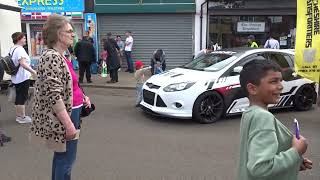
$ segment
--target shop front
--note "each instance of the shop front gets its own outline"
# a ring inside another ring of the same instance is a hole
[[[33,1],[18,0],[19,4],[22,8],[21,18],[22,30],[27,36],[27,46],[26,48],[28,53],[32,60],[32,64],[35,65],[44,48],[43,40],[42,35],[42,29],[45,22],[49,15],[53,14],[53,13],[62,15],[70,18],[74,27],[77,37],[81,38],[83,34],[83,25],[84,17],[83,19],[84,4],[84,0],[73,0],[49,1],[51,0],[45,1],[37,1],[31,0]]]
[[[257,43],[262,47],[271,34],[280,42],[280,48],[294,48],[295,41],[296,21],[296,5],[294,0],[275,1],[271,0],[270,1],[260,0],[252,1],[254,0],[213,0],[209,2],[209,12],[207,39],[207,45],[214,43],[217,43],[224,48],[243,47],[248,46],[248,36],[253,35]]]
[[[125,40],[125,31],[131,31],[133,36],[134,41],[132,55],[134,60],[142,60],[146,65],[150,64],[150,59],[153,53],[157,49],[163,49],[166,55],[168,67],[174,67],[179,66],[191,60],[193,53],[193,26],[195,10],[195,0],[128,0],[124,1],[112,0],[95,0],[95,13],[97,14],[98,26],[98,36],[100,40],[106,37],[108,32],[110,32],[114,35],[120,35],[123,41]],[[126,62],[122,65],[126,66]]]

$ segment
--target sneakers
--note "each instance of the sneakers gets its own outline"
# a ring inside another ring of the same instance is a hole
[[[32,119],[28,116],[24,116],[26,117],[16,117],[16,121],[21,124],[30,123],[32,122]]]

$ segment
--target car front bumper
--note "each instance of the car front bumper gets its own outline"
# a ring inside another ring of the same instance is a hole
[[[188,119],[192,118],[192,115],[193,105],[197,97],[196,92],[195,94],[192,88],[182,91],[172,92],[164,92],[161,88],[157,89],[150,89],[148,86],[144,85],[143,90],[143,99],[141,103],[139,104],[144,107],[142,108],[146,111],[147,110],[152,114],[160,116],[172,117],[177,118]]]

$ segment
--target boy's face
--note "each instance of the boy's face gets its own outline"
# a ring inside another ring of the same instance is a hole
[[[276,72],[272,70],[269,70],[264,77],[260,80],[260,84],[258,85],[254,85],[250,83],[247,86],[250,96],[254,97],[255,101],[260,101],[258,102],[266,105],[271,104],[276,104],[280,98],[280,95],[283,89],[282,80],[282,76],[281,72]]]

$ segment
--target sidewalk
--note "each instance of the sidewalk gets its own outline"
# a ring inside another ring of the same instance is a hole
[[[83,87],[106,88],[117,89],[135,89],[136,87],[136,81],[134,78],[134,73],[123,72],[125,71],[123,70],[118,73],[119,78],[119,82],[117,83],[107,84],[106,82],[110,80],[110,78],[109,73],[107,77],[101,77],[101,75],[99,74],[92,74],[92,79],[93,83],[86,83],[86,79],[84,76],[84,83],[80,85]]]

